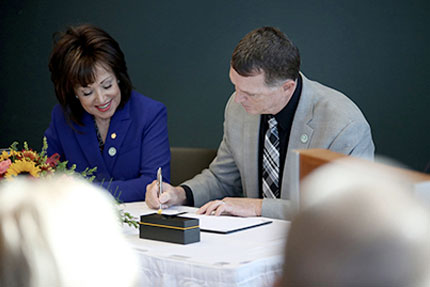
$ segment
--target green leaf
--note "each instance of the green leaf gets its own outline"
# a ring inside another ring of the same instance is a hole
[[[17,148],[18,144],[18,143],[19,142],[15,141],[10,145],[10,149],[15,151],[19,150]]]
[[[45,157],[45,163],[47,158],[46,155],[47,150],[48,146],[47,139],[44,135],[43,140],[43,144],[42,149],[40,153],[40,157]]]

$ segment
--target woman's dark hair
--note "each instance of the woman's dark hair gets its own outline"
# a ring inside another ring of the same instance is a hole
[[[238,44],[234,50],[231,61],[232,68],[239,74],[246,77],[258,72],[264,71],[265,77],[265,83],[270,86],[282,81],[289,79],[296,80],[299,75],[300,65],[300,54],[298,48],[289,40],[287,36],[278,29],[273,27],[263,27],[254,30],[247,34]]]
[[[119,44],[107,33],[99,28],[89,24],[76,26],[71,26],[64,32],[54,34],[54,46],[50,56],[49,65],[49,69],[51,73],[51,79],[54,85],[56,96],[64,112],[69,123],[74,122],[82,126],[82,117],[84,110],[75,95],[75,88],[78,86],[86,86],[95,82],[95,69],[98,64],[104,68],[113,72],[119,81],[119,86],[121,93],[121,101],[118,108],[122,108],[131,96],[132,84],[128,74],[124,55],[120,48]]]

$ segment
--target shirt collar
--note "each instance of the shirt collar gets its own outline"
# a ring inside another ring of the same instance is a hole
[[[297,85],[295,90],[291,98],[285,107],[279,112],[275,115],[274,115],[277,121],[279,126],[283,129],[287,128],[290,123],[290,126],[298,105],[302,89],[302,79],[300,73],[297,79]]]

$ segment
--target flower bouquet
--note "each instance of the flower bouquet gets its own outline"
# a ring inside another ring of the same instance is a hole
[[[24,142],[24,148],[21,150],[18,149],[18,142],[14,142],[9,149],[3,149],[0,154],[0,182],[3,180],[11,180],[17,176],[30,176],[36,178],[49,176],[55,173],[61,173],[69,175],[79,175],[91,182],[96,178],[93,174],[96,171],[97,167],[91,168],[87,168],[83,171],[79,173],[75,171],[76,165],[74,164],[70,167],[68,167],[68,161],[60,161],[60,156],[56,153],[49,157],[48,157],[46,153],[48,146],[45,136],[43,139],[43,146],[41,152],[36,152],[29,148],[27,142]],[[138,228],[138,223],[132,215],[119,208],[119,215],[121,222],[125,223],[133,227]],[[117,196],[116,201],[120,203]]]
[[[29,148],[27,142],[24,142],[24,148],[21,150],[17,150],[18,142],[14,142],[8,150],[3,150],[0,156],[0,180],[5,178],[8,179],[21,175],[27,175],[35,178],[47,176],[54,173],[60,172],[71,175],[75,173],[76,165],[72,165],[70,169],[67,166],[68,161],[60,162],[60,157],[57,153],[48,158],[46,154],[47,148],[48,147],[46,138],[44,137],[42,151],[39,153]],[[96,167],[91,169],[87,168],[79,174],[91,182],[95,178],[92,174],[96,171]]]

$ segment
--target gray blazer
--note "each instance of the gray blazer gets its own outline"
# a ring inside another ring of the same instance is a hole
[[[302,92],[294,118],[290,135],[283,175],[280,199],[263,199],[262,216],[285,219],[291,219],[298,208],[298,198],[295,194],[298,190],[298,167],[296,156],[293,151],[297,149],[322,148],[345,154],[364,158],[373,159],[374,151],[374,146],[369,125],[360,110],[353,102],[340,92],[308,79],[302,74],[303,81]],[[195,206],[200,206],[212,200],[227,197],[243,197],[259,198],[258,171],[258,154],[260,115],[252,115],[247,113],[240,104],[234,103],[234,94],[230,97],[225,110],[224,135],[216,156],[208,168],[192,179],[183,183],[191,188],[194,198]]]

